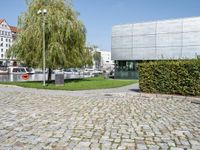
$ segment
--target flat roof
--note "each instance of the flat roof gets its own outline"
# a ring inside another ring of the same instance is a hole
[[[159,20],[151,21],[145,21],[132,23],[122,24],[117,25],[113,25],[112,28],[117,27],[131,25],[147,23],[155,23],[159,22],[172,21],[184,20],[191,19],[195,19],[200,18],[200,16],[192,16],[194,17],[189,17],[177,18],[165,19],[161,20],[163,19]]]

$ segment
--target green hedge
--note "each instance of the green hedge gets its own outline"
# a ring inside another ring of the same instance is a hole
[[[185,95],[191,95],[195,96],[200,95],[200,60],[187,60],[169,61],[165,60],[163,61],[156,61],[140,63],[138,67],[139,73],[139,83],[140,89],[142,92],[153,93],[176,94]]]

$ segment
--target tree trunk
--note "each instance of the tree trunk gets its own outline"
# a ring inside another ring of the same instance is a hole
[[[48,73],[48,81],[50,84],[51,80],[52,70],[53,69],[49,68]]]

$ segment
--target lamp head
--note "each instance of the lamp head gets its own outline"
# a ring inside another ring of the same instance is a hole
[[[47,14],[47,9],[43,9],[43,14]]]
[[[41,14],[43,12],[40,10],[38,10],[37,14]]]

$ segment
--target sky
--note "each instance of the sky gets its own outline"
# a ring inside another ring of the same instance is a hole
[[[85,24],[87,31],[87,43],[94,45],[97,45],[100,49],[107,50],[107,51],[111,50],[111,34],[113,25],[125,24],[142,22],[149,21],[164,20],[168,19],[181,18],[189,17],[200,16],[200,0],[73,0],[74,9],[80,13],[79,19]],[[0,0],[0,7],[1,5],[0,14],[0,18],[6,19],[7,23],[11,25],[17,26],[17,20],[20,13],[26,11],[26,6],[24,0]]]

